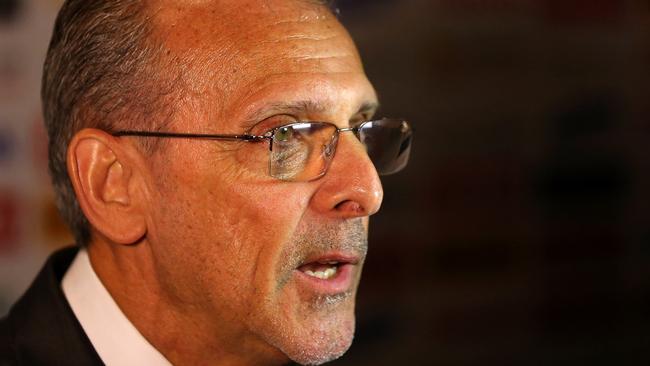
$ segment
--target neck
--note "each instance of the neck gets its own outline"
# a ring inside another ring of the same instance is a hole
[[[122,311],[139,332],[174,365],[257,365],[261,364],[278,365],[287,362],[286,356],[276,349],[266,344],[243,329],[233,329],[217,322],[209,315],[215,313],[215,309],[208,309],[198,304],[190,304],[183,302],[183,298],[162,283],[161,279],[171,274],[160,273],[156,265],[155,257],[146,241],[129,246],[97,241],[89,245],[88,252],[93,269]]]

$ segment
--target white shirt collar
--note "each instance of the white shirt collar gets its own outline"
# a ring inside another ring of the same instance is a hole
[[[94,271],[91,264],[86,250],[82,247],[68,269],[62,281],[62,288],[66,298],[78,320],[102,361],[109,366],[115,365],[126,366],[134,365],[165,366],[172,364],[145,339],[119,308]]]

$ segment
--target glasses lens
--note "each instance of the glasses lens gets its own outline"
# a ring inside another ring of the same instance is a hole
[[[311,122],[309,123],[298,123],[282,126],[274,130],[270,156],[270,175],[278,179],[293,181],[308,181],[322,176],[328,168],[333,157],[338,137],[336,126],[327,123]]]
[[[373,162],[379,174],[384,175],[392,174],[398,172],[407,165],[410,153],[412,138],[412,130],[407,121],[395,119],[384,119],[380,120],[367,122],[362,125],[359,131],[359,137],[361,141],[366,147],[369,157]]]

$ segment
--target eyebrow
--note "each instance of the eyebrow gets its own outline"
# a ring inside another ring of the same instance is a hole
[[[309,114],[324,114],[329,108],[327,104],[313,100],[302,100],[300,101],[271,103],[255,111],[245,118],[244,127],[246,131],[252,128],[261,121],[274,115],[281,114],[293,115],[295,116]],[[365,114],[371,117],[379,108],[379,103],[372,101],[363,102],[355,114]]]

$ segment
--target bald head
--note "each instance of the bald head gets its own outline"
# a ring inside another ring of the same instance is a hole
[[[154,34],[165,46],[181,70],[183,88],[191,95],[199,95],[209,91],[214,93],[213,106],[218,105],[225,107],[229,100],[235,100],[233,94],[242,83],[254,83],[258,77],[269,78],[279,71],[281,67],[294,65],[296,70],[305,73],[304,65],[311,65],[313,70],[325,66],[334,72],[362,68],[356,48],[346,31],[323,1],[279,0],[197,1],[188,3],[164,0],[152,6]],[[334,62],[323,64],[324,58]],[[281,72],[292,72],[290,67]]]
[[[250,66],[243,58],[228,71],[224,66],[226,61],[237,57],[244,48],[238,49],[236,38],[244,35],[246,28],[291,5],[314,15],[324,16],[329,12],[326,1],[312,0],[268,1],[214,1],[66,0],[58,15],[43,70],[42,97],[44,120],[49,139],[49,168],[60,212],[75,236],[75,241],[80,245],[86,245],[91,239],[90,227],[79,206],[67,172],[66,161],[67,147],[74,134],[84,128],[96,128],[108,131],[133,128],[144,129],[162,129],[174,114],[174,104],[186,94],[202,93],[209,86],[227,90],[233,76],[237,77],[243,67]],[[142,141],[146,151],[151,141]],[[244,13],[256,18],[243,19]]]

